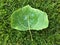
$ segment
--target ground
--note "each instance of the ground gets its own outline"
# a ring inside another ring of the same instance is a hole
[[[60,0],[0,0],[0,45],[60,45]],[[11,23],[10,19],[11,21],[10,17],[13,12],[18,9],[26,5],[28,5],[28,4],[34,8],[41,10],[47,13],[49,20],[49,24],[48,28],[38,31],[31,31],[33,36],[33,39],[35,40],[31,41],[31,40],[29,31],[26,31],[22,32],[24,31],[19,31],[11,28],[10,21]]]

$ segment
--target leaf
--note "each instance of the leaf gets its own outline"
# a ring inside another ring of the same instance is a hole
[[[18,30],[22,31],[31,30],[41,30],[48,27],[48,22],[49,24],[48,19],[48,17],[46,13],[41,11],[42,10],[35,9],[28,5],[24,7],[19,9],[14,12],[13,13],[11,16],[11,27]]]

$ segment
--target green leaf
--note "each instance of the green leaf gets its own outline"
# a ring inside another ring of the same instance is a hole
[[[19,9],[14,12],[13,13],[11,16],[11,27],[18,30],[22,31],[31,30],[41,30],[48,27],[48,23],[49,23],[47,14],[44,12],[40,10],[32,8],[32,7],[28,5],[24,7]]]

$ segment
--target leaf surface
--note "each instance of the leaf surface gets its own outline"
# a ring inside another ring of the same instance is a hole
[[[31,30],[41,30],[48,27],[48,22],[49,24],[48,19],[48,17],[46,13],[42,11],[31,7],[31,6],[28,5],[15,11],[13,13],[11,16],[11,27],[18,30],[22,31]]]

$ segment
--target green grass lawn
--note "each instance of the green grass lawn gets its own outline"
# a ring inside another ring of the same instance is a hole
[[[60,45],[60,0],[0,0],[0,45]],[[29,31],[26,31],[22,32],[24,31],[19,31],[11,28],[10,21],[11,23],[10,19],[11,21],[10,17],[13,12],[18,9],[26,5],[28,5],[28,4],[32,7],[43,11],[47,13],[48,14],[49,22],[49,27],[45,29],[38,31],[31,31],[33,36],[33,41],[31,41],[31,39]]]

